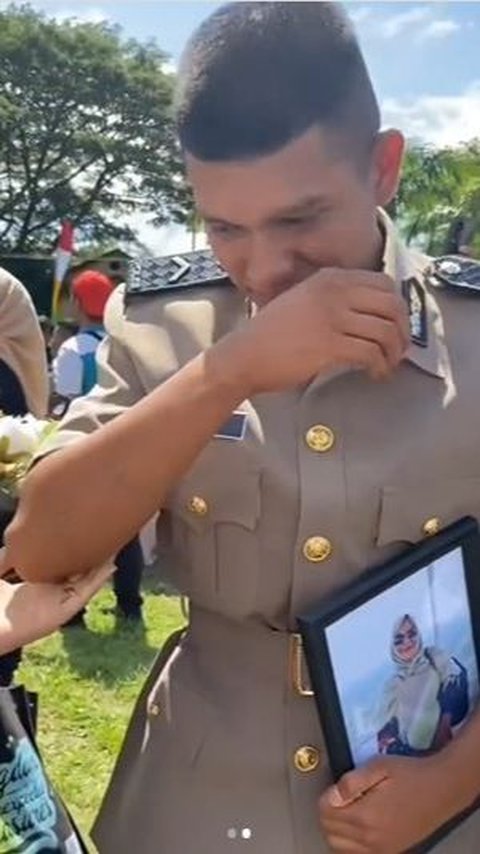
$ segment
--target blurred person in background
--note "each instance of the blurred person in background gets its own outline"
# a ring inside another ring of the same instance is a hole
[[[54,419],[60,419],[63,415],[68,407],[70,401],[62,396],[58,395],[55,389],[53,370],[53,364],[61,347],[66,340],[72,336],[78,334],[78,324],[72,320],[60,320],[53,327],[49,342],[49,351],[50,355],[49,370],[49,382],[50,386],[49,397],[49,415]]]
[[[473,255],[472,241],[473,237],[473,225],[466,216],[458,216],[452,221],[448,234],[445,248],[446,254],[461,255],[469,257]]]
[[[51,335],[49,344],[52,358],[52,362],[57,355],[60,348],[65,341],[72,336],[77,334],[79,329],[78,324],[73,320],[64,319],[57,322],[54,326]]]
[[[53,390],[56,401],[56,408],[63,406],[63,415],[72,400],[85,395],[95,386],[97,378],[96,352],[105,335],[103,321],[105,306],[115,286],[109,277],[95,270],[86,270],[73,278],[72,291],[74,320],[78,325],[77,332],[64,340],[53,359]],[[144,561],[139,538],[135,537],[122,548],[115,560],[117,570],[113,577],[113,585],[116,598],[115,616],[121,622],[142,624],[142,599],[140,590]],[[84,627],[85,611],[83,607],[66,625]]]
[[[47,364],[50,369],[52,358],[51,341],[54,329],[53,321],[46,315],[39,315],[38,319],[40,327],[44,340]]]
[[[76,334],[69,335],[60,345],[53,361],[53,377],[55,393],[68,403],[75,398],[87,394],[96,382],[96,351],[105,334],[103,323],[104,308],[114,287],[110,279],[105,275],[94,270],[86,270],[74,278],[72,284],[73,318],[77,326]]]
[[[47,365],[44,337],[30,296],[21,283],[0,267],[0,409],[4,414],[21,415],[29,412],[38,417],[44,417],[46,413],[48,392]]]
[[[46,416],[48,400],[48,379],[45,340],[31,298],[22,284],[5,270],[0,267],[0,410],[3,415],[22,416],[29,412],[40,418]],[[14,674],[21,660],[21,649],[17,648],[7,654],[0,657],[0,686],[8,686],[13,680]],[[13,500],[1,494],[0,507],[0,536],[3,542],[3,534],[11,519],[15,510]]]

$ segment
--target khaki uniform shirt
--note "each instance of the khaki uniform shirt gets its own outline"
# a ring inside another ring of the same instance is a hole
[[[101,854],[235,854],[321,854],[328,850],[317,826],[316,801],[331,779],[324,744],[313,698],[301,695],[292,682],[291,656],[296,615],[347,584],[372,563],[379,563],[420,539],[428,528],[447,524],[468,513],[480,517],[479,302],[473,297],[434,287],[426,290],[428,347],[412,346],[391,381],[373,383],[363,371],[345,372],[292,391],[259,395],[238,407],[247,415],[246,434],[240,441],[213,437],[172,493],[160,517],[159,537],[170,553],[168,568],[177,587],[190,598],[190,628],[164,651],[151,674],[140,699],[94,832]],[[55,444],[64,444],[108,421],[154,388],[244,318],[244,303],[231,287],[221,287],[124,301],[121,289],[112,297],[105,321],[110,336],[100,347],[100,384],[86,399],[73,404]],[[399,283],[413,277],[423,286],[428,259],[405,250],[386,219],[385,270]],[[435,848],[436,852],[478,852],[480,818],[474,815]]]

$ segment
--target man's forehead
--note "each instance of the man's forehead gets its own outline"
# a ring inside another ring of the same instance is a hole
[[[310,194],[307,195],[287,198],[282,203],[274,204],[272,199],[266,198],[256,200],[256,207],[260,212],[263,207],[264,219],[278,219],[284,217],[305,215],[312,214],[331,203],[331,197],[325,194]],[[225,219],[225,210],[223,211],[212,202],[213,205],[204,207],[199,206],[199,213],[207,223]],[[238,210],[238,206],[232,205],[232,209]],[[264,202],[263,206],[260,202]]]
[[[306,135],[273,154],[243,161],[203,161],[190,154],[186,155],[187,172],[192,185],[200,212],[208,219],[225,219],[225,211],[233,210],[239,213],[244,209],[249,212],[253,205],[258,211],[263,210],[266,216],[276,213],[288,212],[292,209],[327,204],[337,190],[339,184],[350,171],[348,162],[331,156],[318,142],[318,137]]]
[[[188,170],[212,168],[217,170],[230,167],[259,168],[274,167],[288,161],[303,160],[307,157],[316,161],[334,162],[338,157],[339,148],[338,141],[338,135],[325,127],[315,124],[280,147],[268,153],[263,153],[236,160],[205,160],[188,150],[183,152]]]

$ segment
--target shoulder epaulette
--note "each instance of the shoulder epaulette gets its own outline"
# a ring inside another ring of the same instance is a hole
[[[475,291],[480,293],[480,263],[467,257],[454,255],[449,255],[435,259],[432,263],[429,273],[433,284],[447,286],[470,292]]]
[[[230,282],[225,273],[209,250],[198,250],[179,254],[161,257],[145,257],[134,259],[130,262],[126,281],[125,298],[129,299],[138,296],[149,296],[155,294],[164,293],[182,288],[192,288],[197,286],[220,285]]]

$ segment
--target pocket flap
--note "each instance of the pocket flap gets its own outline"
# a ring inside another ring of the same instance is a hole
[[[418,483],[384,486],[381,493],[381,504],[376,543],[381,546],[394,542],[416,543],[426,535],[425,525],[433,520],[437,520],[441,529],[465,515],[480,517],[480,477],[435,480]]]
[[[224,522],[240,525],[249,530],[255,530],[260,514],[260,475],[258,471],[246,469],[239,472],[220,471],[216,468],[186,477],[172,495],[168,505],[173,514],[182,518],[198,535],[211,528],[212,524]]]

